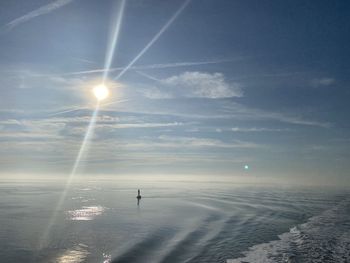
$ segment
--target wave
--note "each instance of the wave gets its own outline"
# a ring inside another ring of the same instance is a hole
[[[215,236],[220,229],[223,223],[222,217],[220,213],[212,213],[202,220],[198,221],[196,220],[192,222],[188,228],[183,231],[179,231],[175,228],[161,228],[151,234],[137,243],[133,245],[123,253],[116,257],[111,261],[112,263],[133,262],[183,262],[196,255],[196,251],[192,251],[193,246],[198,247],[202,247],[202,243],[206,242],[214,236]]]
[[[228,259],[226,263],[246,263],[250,262],[259,263],[275,263],[279,262],[300,263],[322,262],[326,263],[331,262],[350,262],[350,200],[344,200],[334,207],[317,216],[312,217],[305,223],[291,228],[290,231],[279,235],[279,240],[277,240],[253,246],[247,251],[242,254],[245,256],[235,259]]]
[[[180,238],[176,238],[175,242],[169,243],[170,247],[170,250],[166,251],[165,255],[158,261],[153,261],[163,263],[180,262],[189,262],[193,258],[195,258],[207,242],[214,237],[219,233],[224,222],[224,220],[220,214],[212,214],[209,216],[200,223],[198,221],[197,227],[193,227],[193,231],[187,231],[187,233]],[[193,251],[193,247],[198,248]]]

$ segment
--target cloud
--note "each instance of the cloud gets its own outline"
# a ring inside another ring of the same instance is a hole
[[[173,122],[171,123],[123,123],[111,125],[103,125],[103,127],[108,127],[116,129],[120,129],[137,128],[153,128],[168,127],[181,126],[184,124],[182,123],[177,122]],[[100,124],[99,128],[101,126]]]
[[[0,137],[1,137],[0,141],[6,140],[9,141],[13,140],[17,141],[24,140],[30,141],[33,140],[44,140],[52,138],[56,138],[57,139],[61,137],[59,134],[60,130],[64,129],[66,123],[58,122],[50,122],[46,120],[23,120],[9,119],[0,121]]]
[[[188,148],[204,147],[227,148],[259,148],[263,146],[254,143],[236,140],[229,142],[224,142],[220,140],[216,139],[208,138],[190,137],[172,136],[165,136],[163,135],[158,137],[159,141],[158,146],[177,148],[185,148],[190,147]]]
[[[86,129],[91,119],[91,116],[76,116],[78,117],[54,118],[17,120],[15,119],[0,120],[0,141],[7,140],[7,141],[20,140],[46,140],[51,138],[62,139],[71,139],[74,137],[81,137],[86,131]],[[166,128],[183,126],[185,124],[181,122],[141,122],[137,120],[128,122],[126,122],[128,118],[123,118],[123,122],[120,122],[120,118],[104,115],[98,117],[95,128],[95,132],[102,135],[113,131],[117,129],[149,129]],[[105,140],[105,136],[99,136],[99,140]]]
[[[303,118],[287,116],[278,114],[274,114],[276,119],[282,122],[299,125],[312,126],[314,126],[324,128],[330,128],[332,125],[328,122],[322,122],[310,120],[303,119]]]
[[[215,73],[191,72],[185,72],[185,73],[167,78],[161,81],[162,84],[168,87],[170,92],[172,92],[174,97],[189,97],[208,98],[215,99],[219,98],[240,97],[243,95],[241,90],[238,84],[234,83],[230,84],[226,82],[223,73]]]
[[[285,113],[275,112],[258,109],[250,108],[244,106],[240,104],[230,102],[230,104],[223,106],[223,110],[221,116],[223,118],[232,118],[248,120],[273,120],[285,123],[297,125],[312,126],[326,128],[330,128],[331,124],[328,122],[324,122],[313,120],[306,119],[302,116]],[[216,117],[220,118],[220,115]]]
[[[335,83],[335,79],[333,78],[316,78],[311,81],[311,85],[314,87],[329,86]]]
[[[118,112],[119,115],[122,112],[130,114],[142,115],[154,118],[158,118],[161,116],[169,118],[176,118],[178,122],[184,121],[187,122],[190,120],[205,120],[209,121],[217,119],[236,120],[247,122],[257,121],[278,122],[303,126],[311,126],[324,128],[328,128],[332,127],[332,123],[320,119],[320,116],[305,116],[299,112],[277,112],[249,107],[229,100],[212,100],[204,102],[200,100],[188,102],[178,100],[156,101],[152,102],[139,100],[135,101],[130,100],[127,106],[123,106],[122,108],[108,108],[108,114],[112,114],[112,112]],[[164,97],[169,98],[175,98],[175,90],[171,95],[169,89],[164,91],[162,90],[159,92],[164,92]],[[216,126],[212,128],[223,128]],[[205,103],[206,107],[203,107],[203,103]],[[154,89],[157,91],[160,89]],[[254,122],[252,125],[256,125]]]
[[[181,137],[161,136],[157,139],[151,138],[138,139],[125,141],[114,139],[116,140],[105,140],[112,145],[117,144],[120,151],[130,151],[128,152],[136,151],[145,150],[153,152],[156,150],[160,150],[168,152],[173,150],[186,151],[190,150],[197,151],[202,151],[202,149],[210,148],[215,149],[254,149],[263,148],[263,145],[261,145],[250,142],[239,141],[237,140],[227,143],[217,139],[204,138],[188,137]],[[100,146],[103,145],[101,141]],[[102,149],[106,151],[106,148]]]
[[[226,132],[249,132],[247,133],[254,132],[278,132],[291,131],[290,129],[286,129],[270,128],[263,128],[253,127],[249,128],[241,127],[234,127],[232,128],[215,128],[215,130],[217,133]]]
[[[142,89],[141,92],[146,98],[153,99],[169,99],[174,97],[175,96],[170,93],[172,92],[168,92],[158,89],[160,88],[154,87],[149,87]]]
[[[17,26],[39,16],[47,14],[68,4],[72,2],[74,0],[58,0],[56,1],[51,3],[43,6],[24,15],[13,20],[5,25],[5,29],[7,30],[11,30]]]
[[[230,131],[237,132],[273,132],[290,131],[287,129],[280,129],[264,128],[256,128],[258,127],[248,128],[234,127],[230,129]]]

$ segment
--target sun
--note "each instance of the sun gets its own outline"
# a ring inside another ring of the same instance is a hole
[[[109,89],[103,84],[101,84],[99,85],[95,87],[94,87],[92,91],[94,95],[98,101],[101,101],[105,99],[109,96]]]

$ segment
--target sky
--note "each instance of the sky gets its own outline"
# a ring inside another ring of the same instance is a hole
[[[49,0],[18,1],[0,1],[0,174],[68,174],[72,171],[96,105],[91,89],[104,79],[112,95],[100,105],[91,135],[85,142],[85,147],[76,172],[81,174],[138,175],[161,175],[167,178],[177,175],[193,177],[205,174],[213,179],[218,176],[287,179],[345,183],[349,181],[350,133],[349,126],[350,40],[349,1],[231,0],[174,0],[170,1],[152,0]]]

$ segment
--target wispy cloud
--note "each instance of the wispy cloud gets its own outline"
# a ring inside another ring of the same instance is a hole
[[[272,114],[271,113],[271,117],[276,119],[282,122],[284,122],[292,124],[310,126],[314,126],[324,128],[330,128],[331,126],[332,125],[328,122],[322,122],[318,121],[308,120],[298,117],[289,116],[283,115],[276,113]]]
[[[316,78],[311,81],[311,85],[314,87],[320,87],[325,86],[323,87],[329,86],[335,83],[335,79],[334,78],[330,78],[326,77],[324,78]]]
[[[226,81],[222,73],[216,73],[190,72],[185,72],[185,73],[165,79],[163,82],[168,85],[175,87],[180,87],[181,90],[184,97],[192,97],[215,98],[240,97],[243,95],[242,91],[237,83],[229,84]]]
[[[30,12],[24,15],[13,20],[5,25],[4,28],[5,30],[9,31],[16,27],[17,26],[37,17],[43,15],[47,14],[68,4],[72,2],[74,0],[58,0],[49,4],[42,6],[37,9]]]
[[[223,142],[222,140],[209,138],[190,137],[172,136],[164,136],[164,135],[159,137],[160,142],[159,144],[160,146],[180,148],[189,147],[191,148],[196,147],[205,147],[228,148],[260,148],[263,146],[252,142],[248,142],[244,141],[236,140],[228,142]]]
[[[116,129],[120,129],[137,128],[153,128],[166,127],[181,126],[184,124],[182,123],[177,122],[174,122],[170,123],[123,123],[111,125],[104,125],[103,126],[103,127],[108,127]],[[97,127],[101,127],[102,125],[100,125]]]
[[[227,129],[217,128],[216,131],[219,132],[225,131],[240,132],[277,132],[290,131],[290,129],[281,129],[265,128],[253,127],[249,128],[239,127],[234,127],[232,128]]]
[[[312,126],[326,128],[332,127],[329,122],[325,122],[307,119],[302,116],[297,115],[290,113],[286,113],[274,112],[265,110],[250,108],[237,103],[230,103],[230,104],[223,106],[223,110],[222,115],[223,118],[229,118],[229,117],[233,118],[249,120],[274,120],[285,123],[297,125]]]
[[[176,100],[160,101],[155,101],[151,104],[148,102],[142,103],[140,101],[130,101],[127,107],[119,108],[108,108],[109,113],[115,112],[133,114],[139,115],[139,114],[157,117],[162,116],[171,118],[174,117],[186,120],[212,120],[216,119],[237,120],[247,122],[257,121],[278,122],[295,125],[325,128],[331,128],[333,123],[323,120],[319,120],[319,116],[315,119],[311,116],[305,116],[293,111],[285,112],[277,112],[249,107],[239,103],[235,103],[231,101],[224,100],[198,101],[191,101],[191,104],[187,103],[182,103],[177,98]],[[161,93],[157,94],[156,98],[174,98],[174,93],[170,93],[165,88],[165,90],[154,87],[150,87],[148,96],[145,92],[144,88],[142,92],[149,98],[154,98],[151,93],[154,91]],[[203,107],[203,103],[210,104],[210,107]],[[149,106],[153,104],[153,108]]]
[[[144,95],[149,98],[161,98],[184,97],[208,98],[213,99],[222,98],[237,97],[241,97],[243,94],[238,83],[227,83],[222,73],[189,72],[186,72],[181,74],[169,77],[169,78],[158,80],[158,84],[162,85],[162,89],[158,89],[154,87],[144,92]]]
[[[1,138],[0,141],[6,139],[27,140],[36,139],[45,140],[51,138],[69,139],[72,137],[79,137],[85,132],[86,128],[90,121],[91,116],[79,116],[75,117],[57,118],[31,119],[26,119],[22,120],[10,119],[0,121],[0,134]],[[121,121],[119,117],[105,116],[100,116],[97,118],[96,133],[107,134],[117,129],[151,129],[162,128],[177,127],[185,125],[184,123],[180,122],[130,122]],[[105,140],[106,139],[103,135],[99,140]]]
[[[141,149],[143,150],[147,150],[152,152],[156,149],[162,149],[168,152],[171,149],[176,149],[180,151],[185,151],[192,150],[195,152],[200,151],[207,148],[218,149],[262,149],[267,146],[250,142],[236,140],[228,142],[223,141],[218,139],[194,137],[168,136],[160,136],[157,138],[142,138],[125,141],[116,139],[114,140],[105,140],[106,145],[102,143],[102,141],[97,148],[98,148],[104,151],[112,146],[107,145],[108,144],[114,145],[117,144],[119,150],[138,151]]]

